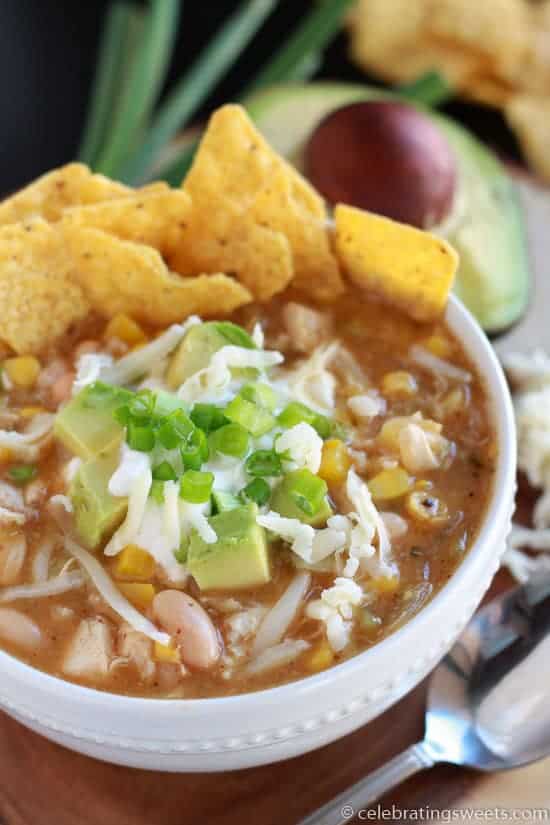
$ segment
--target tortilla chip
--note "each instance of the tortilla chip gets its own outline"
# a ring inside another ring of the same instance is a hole
[[[412,318],[419,321],[433,321],[440,317],[444,311],[458,265],[458,255],[447,242],[426,232],[359,209],[339,204],[335,210],[336,234],[336,252],[344,268],[353,282],[405,311]]]
[[[0,226],[37,217],[42,217],[51,222],[59,220],[64,209],[73,206],[93,203],[127,195],[133,191],[128,187],[97,174],[92,174],[84,164],[72,163],[45,174],[11,197],[0,203]]]
[[[351,57],[364,68],[377,71],[390,79],[407,80],[412,78],[403,76],[400,61],[403,48],[421,41],[426,19],[430,11],[430,0],[390,0],[359,0],[353,14],[350,18],[351,30]]]
[[[193,202],[186,238],[171,260],[172,266],[183,274],[195,271],[227,271],[233,273],[261,300],[266,300],[286,287],[293,277],[294,285],[306,289],[314,298],[329,299],[342,292],[343,286],[337,263],[329,244],[326,209],[323,201],[305,179],[271,149],[240,106],[228,105],[214,113],[183,186]],[[293,258],[289,262],[289,249]]]
[[[194,313],[206,316],[224,315],[253,300],[250,291],[225,274],[203,275],[184,279],[169,271],[160,254],[151,247],[119,239],[101,230],[68,225],[63,230],[74,264],[75,277],[82,287],[92,307],[107,318],[122,312],[139,321],[161,326],[179,321]]]
[[[137,192],[129,197],[120,198],[91,205],[74,207],[65,211],[62,220],[65,226],[86,227],[100,229],[114,235],[120,239],[152,246],[163,254],[167,254],[181,243],[191,206],[190,196],[182,190],[172,189],[165,185],[160,187],[154,185]]]
[[[30,222],[0,228],[0,303],[2,310],[0,317],[0,338],[7,342],[17,353],[37,353],[44,349],[64,333],[71,324],[83,318],[89,312],[89,305],[80,286],[71,282],[71,262],[67,255],[63,237],[57,229],[40,218]]]
[[[529,28],[529,18],[528,9],[523,0],[494,0],[482,2],[478,0],[438,0],[433,5],[427,23],[428,31],[443,41],[459,45],[464,51],[486,56],[494,67],[497,74],[507,76],[515,74],[517,66],[525,54]]]
[[[516,134],[520,142],[524,153],[533,170],[545,180],[550,182],[550,100],[546,97],[539,97],[527,95],[517,95],[510,100],[505,110],[506,117],[510,126]]]

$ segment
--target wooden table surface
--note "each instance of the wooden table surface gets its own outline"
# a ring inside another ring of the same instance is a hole
[[[316,752],[277,764],[234,773],[180,775],[146,772],[112,766],[70,752],[28,731],[5,715],[0,714],[0,825],[290,825],[405,748],[422,737],[426,682],[383,715],[353,734]],[[531,766],[504,774],[487,776],[451,766],[440,766],[413,778],[380,802],[384,805],[412,809],[427,808],[550,808],[550,759]],[[527,211],[531,249],[536,275],[536,298],[523,325],[497,344],[497,351],[540,344],[550,351],[550,326],[545,319],[550,305],[550,276],[547,233],[550,226],[550,196],[525,184],[522,189]],[[519,518],[527,523],[532,497],[523,485],[519,499]],[[511,585],[511,581],[502,571],[491,589],[491,595]],[[523,814],[521,822],[537,821]]]

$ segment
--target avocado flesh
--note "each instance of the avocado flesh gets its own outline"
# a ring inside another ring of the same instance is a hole
[[[69,490],[69,496],[73,506],[75,526],[80,539],[89,548],[94,550],[115,531],[125,516],[127,509],[127,499],[109,494],[108,483],[118,464],[118,449],[110,453],[85,462],[81,465],[71,483]]]
[[[87,404],[89,388],[85,388],[62,408],[56,417],[54,424],[54,434],[64,445],[69,451],[86,461],[114,449],[122,441],[124,433],[123,427],[116,421],[113,415],[114,410],[121,404],[120,399],[116,399],[111,402],[106,402],[101,406]]]
[[[190,328],[172,357],[167,371],[166,378],[168,385],[171,389],[176,389],[188,378],[203,368],[207,367],[213,354],[227,344],[226,339],[218,332],[214,323],[204,323]]]
[[[309,516],[296,505],[289,493],[289,488],[293,482],[293,473],[289,473],[279,483],[274,489],[271,496],[270,505],[271,509],[286,518],[298,519],[300,521],[313,527],[319,527],[325,524],[328,518],[333,515],[333,511],[327,497],[324,498],[320,508],[313,516]]]
[[[454,211],[439,228],[432,230],[448,239],[458,250],[461,259],[454,290],[487,332],[496,333],[509,327],[521,317],[527,307],[529,288],[529,267],[524,223],[514,185],[499,160],[472,135],[449,118],[423,109],[443,131],[456,155],[458,166],[458,189]],[[362,85],[330,83],[312,83],[307,85],[281,86],[251,96],[244,104],[260,130],[272,146],[303,171],[303,149],[310,135],[324,117],[335,109],[357,101],[397,98],[389,92]]]
[[[218,538],[213,544],[206,543],[195,530],[191,533],[188,551],[187,566],[201,590],[213,590],[242,589],[259,586],[270,581],[271,577],[268,550],[265,531],[256,521],[258,509],[255,503],[220,512],[208,519]]]

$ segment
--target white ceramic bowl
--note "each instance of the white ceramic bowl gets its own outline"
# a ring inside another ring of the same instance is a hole
[[[477,540],[452,578],[423,610],[399,630],[367,652],[322,673],[281,687],[229,698],[198,700],[160,700],[122,697],[78,686],[31,668],[6,653],[0,653],[1,674],[0,703],[4,710],[29,728],[72,749],[114,763],[143,768],[183,772],[229,770],[267,763],[304,753],[347,734],[377,716],[417,684],[445,654],[473,614],[498,567],[511,521],[515,488],[516,446],[513,412],[505,380],[491,346],[472,317],[456,299],[451,298],[447,314],[448,321],[485,378],[491,402],[491,411],[498,436],[499,454],[494,489],[485,521]]]

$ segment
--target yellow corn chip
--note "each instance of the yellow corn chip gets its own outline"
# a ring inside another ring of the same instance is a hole
[[[227,314],[252,300],[250,292],[235,280],[223,274],[205,275],[183,278],[169,271],[159,253],[149,246],[121,240],[100,230],[69,225],[64,227],[63,231],[73,258],[75,275],[93,308],[106,317],[112,317],[118,313],[124,313],[137,320],[160,326],[181,320],[193,313],[210,316]]]
[[[265,300],[285,288],[294,276],[294,285],[307,289],[311,296],[329,299],[344,290],[337,262],[331,251],[327,230],[327,217],[324,202],[304,179],[269,147],[240,106],[228,105],[214,112],[191,169],[183,184],[193,203],[185,241],[171,260],[173,267],[182,273],[221,270],[233,273],[261,300]],[[293,258],[289,262],[289,248]]]
[[[63,238],[57,228],[40,219],[0,228],[0,327],[0,338],[7,342],[17,353],[33,353],[40,352],[66,331],[71,324],[83,318],[89,312],[89,306],[79,285],[71,282],[70,277],[71,262],[67,255]]]
[[[176,246],[180,244],[184,233],[191,205],[190,196],[182,190],[155,185],[137,192],[131,196],[102,202],[86,206],[77,206],[65,211],[62,219],[64,225],[79,226],[100,229],[116,236],[121,239],[152,246],[164,254],[168,254]]]
[[[433,321],[443,313],[458,264],[458,255],[448,243],[426,232],[359,209],[339,204],[335,210],[336,234],[336,252],[343,267],[353,282],[400,308],[417,321]]]
[[[40,216],[49,221],[57,221],[65,208],[81,204],[89,204],[127,195],[133,191],[128,187],[97,174],[92,174],[84,164],[72,163],[47,173],[23,189],[0,204],[0,225],[7,224]]]
[[[447,43],[457,43],[464,51],[485,55],[498,72],[505,77],[512,75],[517,71],[517,66],[526,53],[527,35],[529,24],[528,8],[523,0],[493,0],[482,2],[478,0],[437,0],[432,7],[427,23],[428,31]]]

